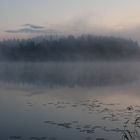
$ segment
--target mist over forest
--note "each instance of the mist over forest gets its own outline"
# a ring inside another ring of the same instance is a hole
[[[115,37],[102,36],[88,35],[83,35],[76,37],[71,35],[71,36],[62,37],[55,36],[37,37],[30,39],[24,39],[20,40],[16,39],[6,40],[0,42],[0,61],[29,61],[34,62],[43,61],[84,61],[105,60],[139,60],[140,58],[140,48],[137,42],[134,41],[130,39],[119,38]]]
[[[121,38],[104,36],[87,35],[75,36],[69,36],[43,36],[37,37],[30,39],[25,39],[19,40],[17,39],[1,41],[0,44],[0,81],[5,83],[15,83],[34,84],[45,85],[50,87],[57,86],[64,86],[73,87],[77,86],[88,87],[96,86],[115,85],[122,84],[131,83],[139,79],[139,73],[140,69],[139,65],[140,55],[140,48],[137,42],[133,41],[133,40]]]

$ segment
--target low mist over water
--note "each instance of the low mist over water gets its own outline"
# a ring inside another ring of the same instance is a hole
[[[0,110],[1,116],[0,125],[1,123],[0,130],[1,130],[0,137],[1,140],[15,140],[19,139],[24,140],[69,140],[73,139],[88,140],[121,140],[127,136],[139,140],[139,117],[140,105],[139,100],[140,98],[139,93],[140,89],[139,85],[140,81],[139,79],[140,73],[140,62],[130,61],[132,62],[126,61],[121,62],[117,61],[97,61],[93,62],[0,62]]]
[[[42,81],[38,83],[35,82],[37,79],[28,80],[25,73],[23,77],[26,77],[24,81],[20,80],[20,77],[15,77],[22,71],[14,71],[16,76],[13,76],[13,70],[11,76],[6,75],[10,78],[0,84],[0,111],[1,115],[0,124],[1,124],[0,128],[1,132],[0,135],[0,139],[5,140],[14,140],[18,139],[25,140],[49,140],[69,140],[73,139],[76,140],[78,139],[85,140],[89,139],[94,140],[111,140],[122,140],[125,136],[125,134],[131,137],[127,132],[134,133],[138,134],[132,136],[137,140],[139,140],[139,117],[140,105],[139,100],[140,98],[139,93],[140,89],[139,84],[139,73],[135,71],[135,75],[130,68],[130,64],[114,64],[98,63],[93,65],[95,67],[97,75],[99,76],[93,77],[94,81],[91,86],[87,81],[90,81],[89,77],[86,72],[87,69],[82,72],[80,70],[80,77],[86,79],[84,84],[79,80],[77,81],[73,79],[79,79],[72,74],[71,80],[69,76],[69,81],[63,85],[64,81],[59,83],[55,78],[55,80],[46,82]],[[103,74],[105,78],[111,80],[102,80]],[[75,71],[74,66],[73,69],[68,69],[71,74],[70,70]],[[117,71],[123,69],[124,73]],[[138,62],[132,65],[138,66]],[[24,64],[23,66],[27,69],[27,65]],[[45,84],[50,84],[51,81],[51,87]],[[103,70],[111,70],[105,72]],[[74,83],[72,87],[70,83]],[[15,65],[13,69],[17,68]],[[38,67],[35,71],[40,69]],[[6,73],[2,75],[5,77]],[[105,66],[109,66],[106,69]],[[68,72],[66,72],[68,76]],[[68,77],[64,77],[65,79]]]
[[[134,62],[136,61],[128,62],[111,62],[103,61],[105,62],[99,61],[95,61],[97,62],[41,62],[36,63],[30,62],[1,62],[0,65],[0,81],[2,82],[20,84],[28,84],[32,85],[32,84],[45,86],[50,87],[71,87],[73,88],[78,86],[80,87],[84,87],[105,86],[111,86],[115,85],[130,84],[139,80],[140,72],[140,62]]]

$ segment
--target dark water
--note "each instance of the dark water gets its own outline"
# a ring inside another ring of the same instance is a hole
[[[139,87],[133,84],[128,86],[118,87],[83,88],[61,88],[49,89],[44,87],[30,86],[1,85],[0,100],[0,140],[20,139],[23,140],[43,140],[47,139],[54,140],[56,139],[61,140],[91,140],[101,140],[105,139],[112,140],[121,140],[124,128],[125,122],[129,121],[133,122],[136,116],[140,114],[140,100]],[[133,131],[133,124],[129,123],[129,129]],[[128,109],[132,107],[132,105],[133,109]]]
[[[0,140],[71,140],[126,140],[132,139],[139,140],[140,128],[139,130],[140,124],[139,120],[140,112],[140,88],[138,62],[136,65],[132,64],[129,68],[128,64],[122,65],[123,67],[123,72],[119,64],[112,67],[107,67],[105,66],[111,66],[104,64],[104,66],[98,65],[98,69],[96,66],[97,79],[94,79],[94,81],[99,80],[103,81],[100,74],[104,72],[104,78],[110,78],[109,73],[113,79],[109,82],[114,82],[113,84],[109,83],[103,85],[85,86],[59,86],[50,87],[43,85],[31,84],[27,83],[27,84],[21,82],[17,83],[20,79],[20,73],[25,74],[24,76],[28,76],[25,73],[26,69],[24,64],[24,70],[18,64],[16,68],[14,64],[9,64],[13,66],[11,72],[9,69],[12,66],[2,66],[3,69],[7,68],[9,72],[10,77],[13,81],[9,83],[1,83],[0,86]],[[89,72],[92,73],[91,69],[87,68],[86,70],[80,72],[80,74],[76,77],[84,75],[84,80]],[[72,66],[71,70],[74,69],[74,75],[72,78],[78,73],[77,68]],[[0,78],[4,74],[6,75],[5,71],[1,70],[0,73]],[[65,78],[70,77],[71,72],[65,74]],[[35,66],[35,70],[36,72],[40,69]],[[122,78],[124,80],[122,83],[118,84]],[[69,69],[65,65],[65,69]],[[108,82],[108,80],[104,80],[104,82]],[[109,72],[110,68],[113,69]],[[94,76],[96,75],[94,70]],[[86,74],[84,73],[89,70]],[[18,71],[19,69],[23,71]],[[28,68],[30,67],[28,64]],[[16,75],[15,77],[12,75]],[[97,78],[101,78],[100,80]],[[76,81],[72,79],[74,82]],[[52,71],[52,65],[51,68]]]

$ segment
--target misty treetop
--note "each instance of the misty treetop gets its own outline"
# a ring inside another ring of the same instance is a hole
[[[84,61],[103,60],[122,60],[139,59],[140,57],[140,49],[138,43],[134,41],[121,38],[111,37],[98,36],[88,35],[81,35],[83,36],[76,37],[72,36],[64,37],[38,37],[30,39],[19,40],[15,40],[17,39],[1,41],[0,44],[0,61]]]

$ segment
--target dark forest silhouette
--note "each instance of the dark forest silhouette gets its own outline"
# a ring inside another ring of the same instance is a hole
[[[81,35],[83,36],[76,37],[72,36],[64,37],[35,37],[37,38],[19,40],[17,39],[1,41],[0,44],[0,61],[75,61],[79,60],[83,61],[102,60],[110,60],[135,59],[139,59],[140,53],[140,49],[138,43],[129,39],[129,40],[121,38],[111,37],[100,36],[86,35]]]

